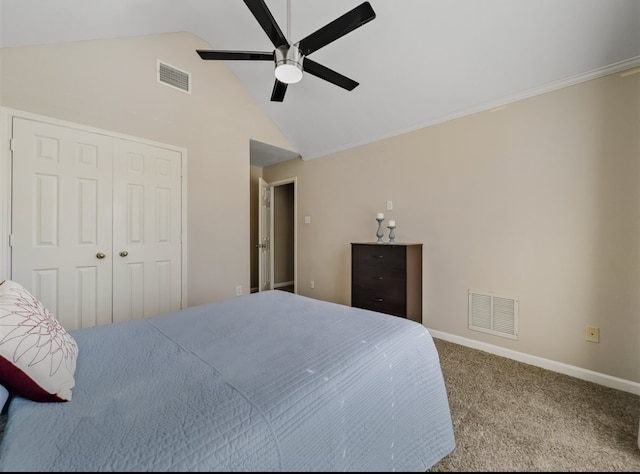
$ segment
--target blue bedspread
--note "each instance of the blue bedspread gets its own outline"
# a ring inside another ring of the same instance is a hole
[[[266,291],[144,319],[70,331],[80,346],[72,401],[63,403],[38,403],[15,397],[10,403],[6,428],[0,447],[0,470],[12,471],[424,471],[454,449],[455,444],[447,396],[435,346],[423,325],[400,318],[278,291]]]

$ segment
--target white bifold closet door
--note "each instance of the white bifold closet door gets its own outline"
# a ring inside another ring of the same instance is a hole
[[[12,201],[11,278],[22,284],[50,309],[67,330],[138,318],[181,308],[181,153],[176,150],[51,123],[14,117],[12,139]]]

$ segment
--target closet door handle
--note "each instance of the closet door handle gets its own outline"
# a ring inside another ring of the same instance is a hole
[[[100,259],[104,259],[106,255],[102,252],[99,252],[96,254],[96,258]]]
[[[124,257],[128,256],[128,251],[124,250],[125,251],[122,251],[118,254],[122,257]]]

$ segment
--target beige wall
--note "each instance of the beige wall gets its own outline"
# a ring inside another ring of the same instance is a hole
[[[188,304],[193,305],[235,296],[235,285],[242,285],[246,294],[250,291],[249,140],[253,139],[287,149],[293,149],[274,124],[256,104],[223,62],[201,61],[195,49],[211,46],[188,32],[120,39],[78,42],[54,45],[0,49],[0,105],[146,139],[188,148]],[[192,74],[192,94],[187,94],[158,83],[156,79],[156,63],[158,59]]]
[[[634,382],[640,382],[640,74],[621,77],[618,73],[513,103],[501,110],[479,113],[310,161],[294,160],[264,169],[266,181],[298,176],[298,294],[350,305],[350,242],[375,240],[377,211],[397,221],[396,239],[401,242],[423,242],[423,324],[431,329]],[[469,288],[496,291],[519,299],[519,339],[515,341],[467,329]],[[585,342],[586,325],[600,326],[600,343]],[[386,200],[393,200],[393,211],[385,210]],[[312,216],[311,224],[304,224],[304,215]],[[315,289],[309,289],[309,280],[315,280]]]

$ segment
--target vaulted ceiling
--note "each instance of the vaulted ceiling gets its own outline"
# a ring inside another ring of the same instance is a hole
[[[350,92],[307,73],[300,83],[289,85],[284,102],[270,101],[274,81],[273,64],[268,61],[227,61],[228,65],[255,100],[273,120],[304,159],[310,159],[419,128],[605,74],[640,65],[640,0],[369,0],[377,18],[309,55],[313,60],[360,83]],[[244,3],[238,0],[0,0],[0,45],[4,47],[120,37],[189,30],[208,42],[212,49],[231,50],[273,51],[274,45]],[[356,0],[282,0],[264,0],[291,44],[305,37],[363,2]]]

